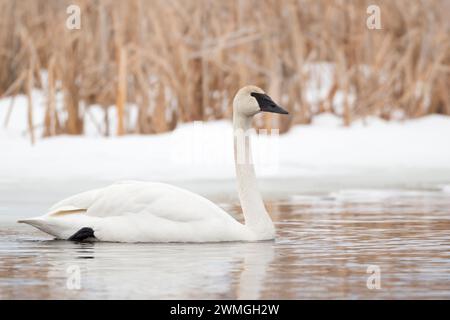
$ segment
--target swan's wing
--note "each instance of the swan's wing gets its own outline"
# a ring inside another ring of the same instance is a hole
[[[82,213],[94,217],[111,217],[135,214],[146,214],[172,221],[186,222],[191,221],[208,219],[214,217],[229,218],[228,214],[209,200],[189,191],[173,186],[161,183],[131,182],[123,182],[114,184],[105,188],[84,192],[61,201],[53,206],[50,210],[49,214],[54,215],[63,215],[73,213]]]
[[[100,189],[96,189],[80,193],[62,200],[53,205],[48,211],[47,215],[61,215],[65,213],[73,213],[77,211],[85,211],[94,204],[97,199],[101,196],[105,189],[104,187]]]

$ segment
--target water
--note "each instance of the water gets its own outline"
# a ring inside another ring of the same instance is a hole
[[[336,299],[425,298],[450,299],[450,194],[435,187],[417,189],[331,190],[312,193],[297,193],[293,191],[269,200],[267,206],[275,222],[277,230],[277,240],[256,243],[162,244],[74,243],[54,240],[28,226],[14,223],[15,218],[32,215],[30,211],[41,211],[59,197],[83,188],[74,186],[56,187],[48,195],[47,188],[37,185],[8,194],[7,190],[18,190],[4,184],[0,199],[0,299],[71,299],[127,298],[148,299],[311,299]],[[210,194],[209,196],[238,218],[240,209],[234,197]],[[372,276],[369,286],[377,285],[377,274],[367,273],[367,269],[379,271],[380,289],[368,289],[367,278]]]

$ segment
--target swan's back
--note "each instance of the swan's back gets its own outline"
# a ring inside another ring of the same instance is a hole
[[[108,217],[125,215],[130,214],[151,214],[159,217],[176,221],[185,221],[207,219],[213,215],[218,216],[229,216],[226,212],[209,200],[194,193],[168,184],[134,181],[120,182],[104,188],[87,191],[63,200],[51,207],[50,214],[66,209],[86,209],[85,215],[96,217]]]

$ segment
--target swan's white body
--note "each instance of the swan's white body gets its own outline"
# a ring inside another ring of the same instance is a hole
[[[60,239],[67,239],[82,228],[87,226],[95,230],[95,237],[101,241],[134,242],[190,242],[240,240],[257,240],[256,235],[234,219],[223,210],[207,199],[196,194],[167,184],[131,181],[118,183],[104,188],[88,191],[66,199],[54,205],[46,215],[33,219],[27,220],[28,223]]]
[[[82,228],[91,228],[94,232],[95,239],[101,241],[126,242],[207,242],[230,241],[252,241],[273,239],[275,234],[274,226],[265,208],[257,188],[255,175],[251,159],[250,146],[247,142],[243,151],[248,152],[249,161],[245,163],[236,162],[237,184],[246,224],[241,224],[222,209],[209,200],[189,191],[163,183],[133,182],[120,182],[104,188],[88,191],[65,199],[56,204],[44,216],[18,221],[29,224],[59,239],[68,239]],[[234,99],[234,116],[233,120],[235,131],[250,129],[252,116],[259,112],[254,98],[250,96],[251,92],[262,92],[260,88],[249,86],[240,90]],[[240,152],[235,145],[235,155]]]

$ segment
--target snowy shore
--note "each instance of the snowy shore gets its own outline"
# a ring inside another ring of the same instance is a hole
[[[1,157],[0,162],[0,181],[35,180],[43,179],[64,181],[89,179],[107,181],[130,179],[172,181],[199,180],[229,180],[234,178],[232,147],[232,129],[230,121],[182,124],[173,132],[158,135],[142,136],[135,135],[105,138],[94,134],[79,137],[67,136],[39,139],[33,147],[25,133],[25,108],[19,97],[7,128],[0,128]],[[258,176],[267,179],[307,178],[312,179],[320,177],[333,181],[336,177],[357,179],[362,182],[375,181],[406,181],[410,183],[442,183],[446,185],[450,180],[450,117],[433,115],[414,120],[387,122],[377,118],[370,118],[355,123],[350,127],[344,127],[339,118],[329,114],[324,114],[316,117],[312,125],[297,125],[286,134],[278,136],[254,136],[254,153]],[[3,123],[8,105],[3,100],[0,109],[0,118]]]
[[[18,96],[7,127],[0,128],[0,182],[17,181],[38,181],[42,179],[49,181],[76,181],[91,180],[108,182],[127,179],[170,181],[234,180],[232,124],[227,120],[204,123],[191,123],[179,125],[175,131],[164,134],[143,136],[135,135],[104,138],[95,133],[95,129],[88,125],[86,136],[59,136],[51,138],[38,138],[36,144],[32,146],[26,132],[26,102],[24,96]],[[296,125],[286,134],[278,136],[260,135],[253,137],[254,157],[258,177],[267,180],[305,179],[329,184],[355,181],[353,185],[382,186],[402,183],[410,185],[429,184],[450,185],[450,117],[434,115],[412,120],[388,122],[377,118],[369,118],[353,123],[351,127],[344,127],[340,119],[330,114],[323,114],[316,117],[311,125]],[[4,122],[10,99],[1,99],[0,104],[0,121]],[[36,106],[44,105],[42,95],[34,91]],[[34,109],[36,119],[42,121],[43,109],[38,107]]]

